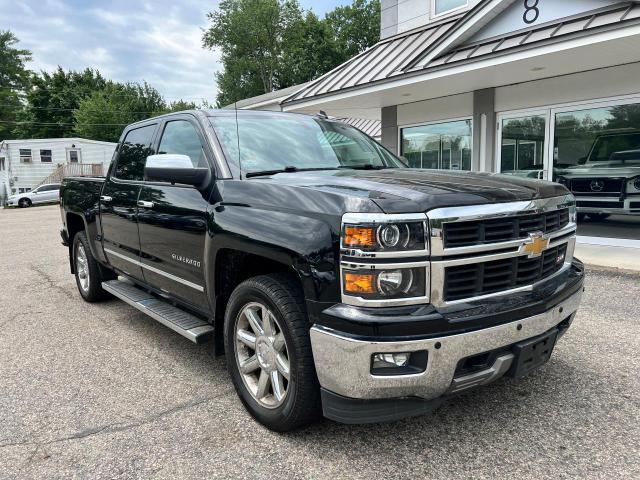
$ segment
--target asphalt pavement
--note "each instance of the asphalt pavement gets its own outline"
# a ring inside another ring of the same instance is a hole
[[[59,209],[55,206],[0,211],[0,479],[56,478],[169,479],[209,478],[284,479],[294,478],[529,479],[638,479],[640,472],[640,275],[590,270],[584,301],[574,325],[560,342],[550,363],[522,381],[503,380],[456,398],[431,415],[389,424],[362,426],[347,426],[325,421],[303,431],[287,434],[274,434],[254,422],[237,399],[222,358],[213,358],[206,347],[195,345],[117,299],[93,305],[82,302],[68,266],[67,252],[58,239]]]

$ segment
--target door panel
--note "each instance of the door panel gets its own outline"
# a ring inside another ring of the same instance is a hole
[[[153,145],[157,124],[152,124],[128,131],[119,149],[115,165],[112,169],[103,189],[100,201],[103,244],[105,254],[110,264],[129,275],[140,280],[144,279],[140,263],[140,243],[137,218],[138,210],[137,203],[141,185],[146,158],[154,153]]]
[[[208,200],[200,191],[193,187],[159,184],[155,185],[145,184],[140,192],[138,217],[144,274],[147,283],[203,309],[208,307],[204,290],[204,251],[207,228],[206,219]],[[194,167],[204,167],[208,165],[203,146],[204,142],[195,125],[187,116],[168,121],[164,124],[162,134],[158,144],[158,154],[180,154],[189,156]]]
[[[206,232],[206,210],[209,203],[196,188],[165,185],[144,185],[141,190],[139,200],[144,207],[139,207],[138,220],[141,249],[141,259],[145,266],[143,274],[146,282],[154,287],[171,294],[201,308],[207,309],[206,298],[204,292],[204,255]]]
[[[111,265],[136,279],[143,280],[142,268],[138,265],[140,254],[140,244],[137,219],[137,200],[140,189],[139,185],[108,180],[103,189],[101,201],[101,219],[103,235],[103,245],[106,257]]]

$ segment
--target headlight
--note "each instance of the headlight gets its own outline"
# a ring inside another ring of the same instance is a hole
[[[635,190],[640,191],[640,177],[637,177],[630,182]]]
[[[345,304],[370,307],[383,307],[428,304],[430,299],[430,280],[429,243],[427,217],[424,213],[391,214],[373,213],[345,213],[342,219],[340,250],[340,276],[342,288],[342,300]]]
[[[423,222],[408,222],[406,223],[389,223],[377,225],[361,225],[345,224],[342,237],[342,248],[361,250],[367,252],[396,252],[425,250],[426,246],[425,228]]]
[[[375,271],[343,269],[343,293],[348,296],[358,297],[367,300],[392,300],[418,298],[423,298],[427,297],[426,268],[392,268]]]

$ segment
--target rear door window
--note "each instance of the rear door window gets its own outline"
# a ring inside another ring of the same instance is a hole
[[[128,132],[120,148],[115,170],[115,177],[122,180],[142,181],[144,176],[144,169],[147,157],[154,154],[152,145],[156,124],[154,124],[132,130]]]

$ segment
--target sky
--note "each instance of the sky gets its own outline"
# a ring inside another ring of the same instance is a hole
[[[33,61],[27,66],[33,70],[53,71],[59,66],[65,69],[82,70],[87,67],[98,68],[106,77],[117,81],[148,82],[170,101],[182,99],[198,102],[203,99],[213,104],[217,93],[214,73],[220,69],[219,52],[202,49],[202,31],[207,25],[206,13],[217,9],[218,1],[192,0],[115,0],[111,1],[83,0],[0,0],[0,30],[10,29],[21,40],[18,46],[33,51]],[[351,0],[300,0],[303,8],[312,8],[317,14],[322,15],[336,6],[349,4]]]

